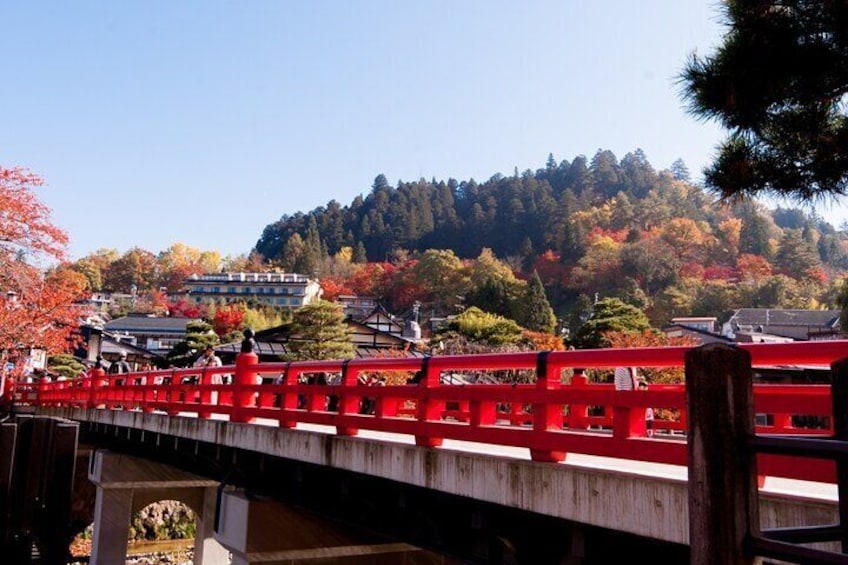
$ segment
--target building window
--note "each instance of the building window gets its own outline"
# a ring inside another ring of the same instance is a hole
[[[242,289],[242,293],[244,294],[248,294],[250,291],[251,290],[247,287],[243,287]]]
[[[291,305],[296,306],[300,305],[300,300],[296,298],[292,298],[290,301]]]
[[[228,293],[236,293],[236,287],[228,287]]]
[[[277,304],[282,305],[286,305],[288,301],[286,298],[278,298],[277,300]]]
[[[212,292],[215,293],[219,293],[220,291],[220,287],[214,286],[216,287],[212,287]]]

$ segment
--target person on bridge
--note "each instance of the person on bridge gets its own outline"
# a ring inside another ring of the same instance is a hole
[[[118,361],[112,363],[109,367],[107,373],[111,375],[116,374],[123,374],[130,373],[132,370],[127,360],[127,353],[124,351],[120,351]],[[124,384],[124,379],[118,379],[114,384],[120,385]]]
[[[214,349],[211,345],[206,347],[204,351],[201,355],[195,362],[193,366],[197,368],[207,368],[222,367],[222,360],[215,354]],[[217,373],[212,375],[211,384],[223,384],[223,376]]]
[[[616,391],[631,391],[636,389],[637,379],[636,367],[617,367],[614,372],[614,386]]]
[[[647,437],[653,437],[654,435],[653,422],[654,424],[654,412],[652,407],[647,407],[645,411],[645,425]],[[644,378],[640,378],[638,382],[638,391],[648,391],[648,383]]]
[[[110,365],[108,370],[108,374],[123,374],[131,372],[131,368],[127,360],[127,353],[122,350],[119,354],[119,359],[111,364]]]

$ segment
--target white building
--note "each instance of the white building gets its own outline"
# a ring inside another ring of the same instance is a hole
[[[311,279],[304,275],[293,273],[227,273],[192,275],[183,283],[188,291],[190,299],[196,303],[211,302],[221,302],[226,303],[251,300],[276,306],[298,308],[321,298],[322,290],[317,279]]]

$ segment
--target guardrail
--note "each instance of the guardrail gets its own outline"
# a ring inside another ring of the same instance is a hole
[[[269,418],[290,429],[302,422],[335,426],[339,435],[355,435],[362,429],[413,435],[420,446],[439,446],[445,438],[528,448],[534,461],[561,461],[568,452],[680,465],[687,465],[687,449],[683,434],[687,426],[686,394],[684,385],[652,385],[648,391],[616,391],[611,384],[589,384],[584,371],[591,368],[636,367],[683,367],[688,346],[659,348],[588,350],[411,358],[360,359],[345,361],[258,363],[254,353],[240,354],[235,365],[215,368],[160,370],[109,376],[97,369],[84,379],[24,385],[15,392],[18,402],[36,405],[191,414],[201,418],[224,417],[237,423]],[[755,413],[768,416],[769,425],[756,426],[760,434],[828,435],[832,427],[815,429],[792,427],[798,415],[832,423],[830,386],[826,385],[758,385],[754,387]],[[848,353],[848,340],[804,343],[739,345],[750,354],[753,367],[789,365],[826,366]],[[833,461],[799,459],[794,456],[759,454],[758,474],[827,482],[837,481]],[[536,384],[441,384],[440,375],[456,371],[495,371],[518,369],[535,371]],[[414,384],[368,387],[358,379],[359,375],[397,373],[410,377]],[[676,418],[654,421],[655,437],[646,437],[644,413],[647,407],[668,409]],[[304,379],[327,373],[341,375],[338,384],[306,384]],[[569,384],[560,383],[564,369],[574,370]],[[232,384],[221,384],[225,375],[232,375]]]

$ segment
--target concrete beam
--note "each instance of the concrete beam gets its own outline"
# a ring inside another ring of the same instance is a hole
[[[124,562],[126,558],[128,530],[132,513],[142,509],[151,503],[163,500],[177,500],[189,506],[195,513],[197,521],[194,564],[199,565],[225,565],[229,564],[228,551],[214,540],[214,520],[219,482],[159,463],[137,457],[101,450],[92,453],[93,459],[89,472],[89,479],[97,486],[93,542],[91,564],[96,565],[111,565]]]
[[[233,565],[284,563],[292,565],[330,559],[337,563],[356,564],[396,563],[400,561],[410,564],[432,562],[432,556],[420,548],[404,543],[363,543],[346,527],[322,519],[307,512],[265,497],[258,497],[241,490],[224,491],[221,501],[219,525],[215,538],[233,554]]]
[[[673,476],[568,464],[545,464],[488,453],[417,447],[392,434],[384,434],[388,439],[345,436],[265,425],[243,424],[138,412],[57,408],[48,410],[50,414],[81,421],[133,429],[168,437],[197,441],[350,471],[572,521],[675,543],[688,544],[688,491],[685,475]],[[762,528],[768,528],[789,522],[815,523],[834,522],[838,519],[837,500],[788,494],[766,495],[761,496]],[[633,439],[637,442],[667,441],[660,439]]]

